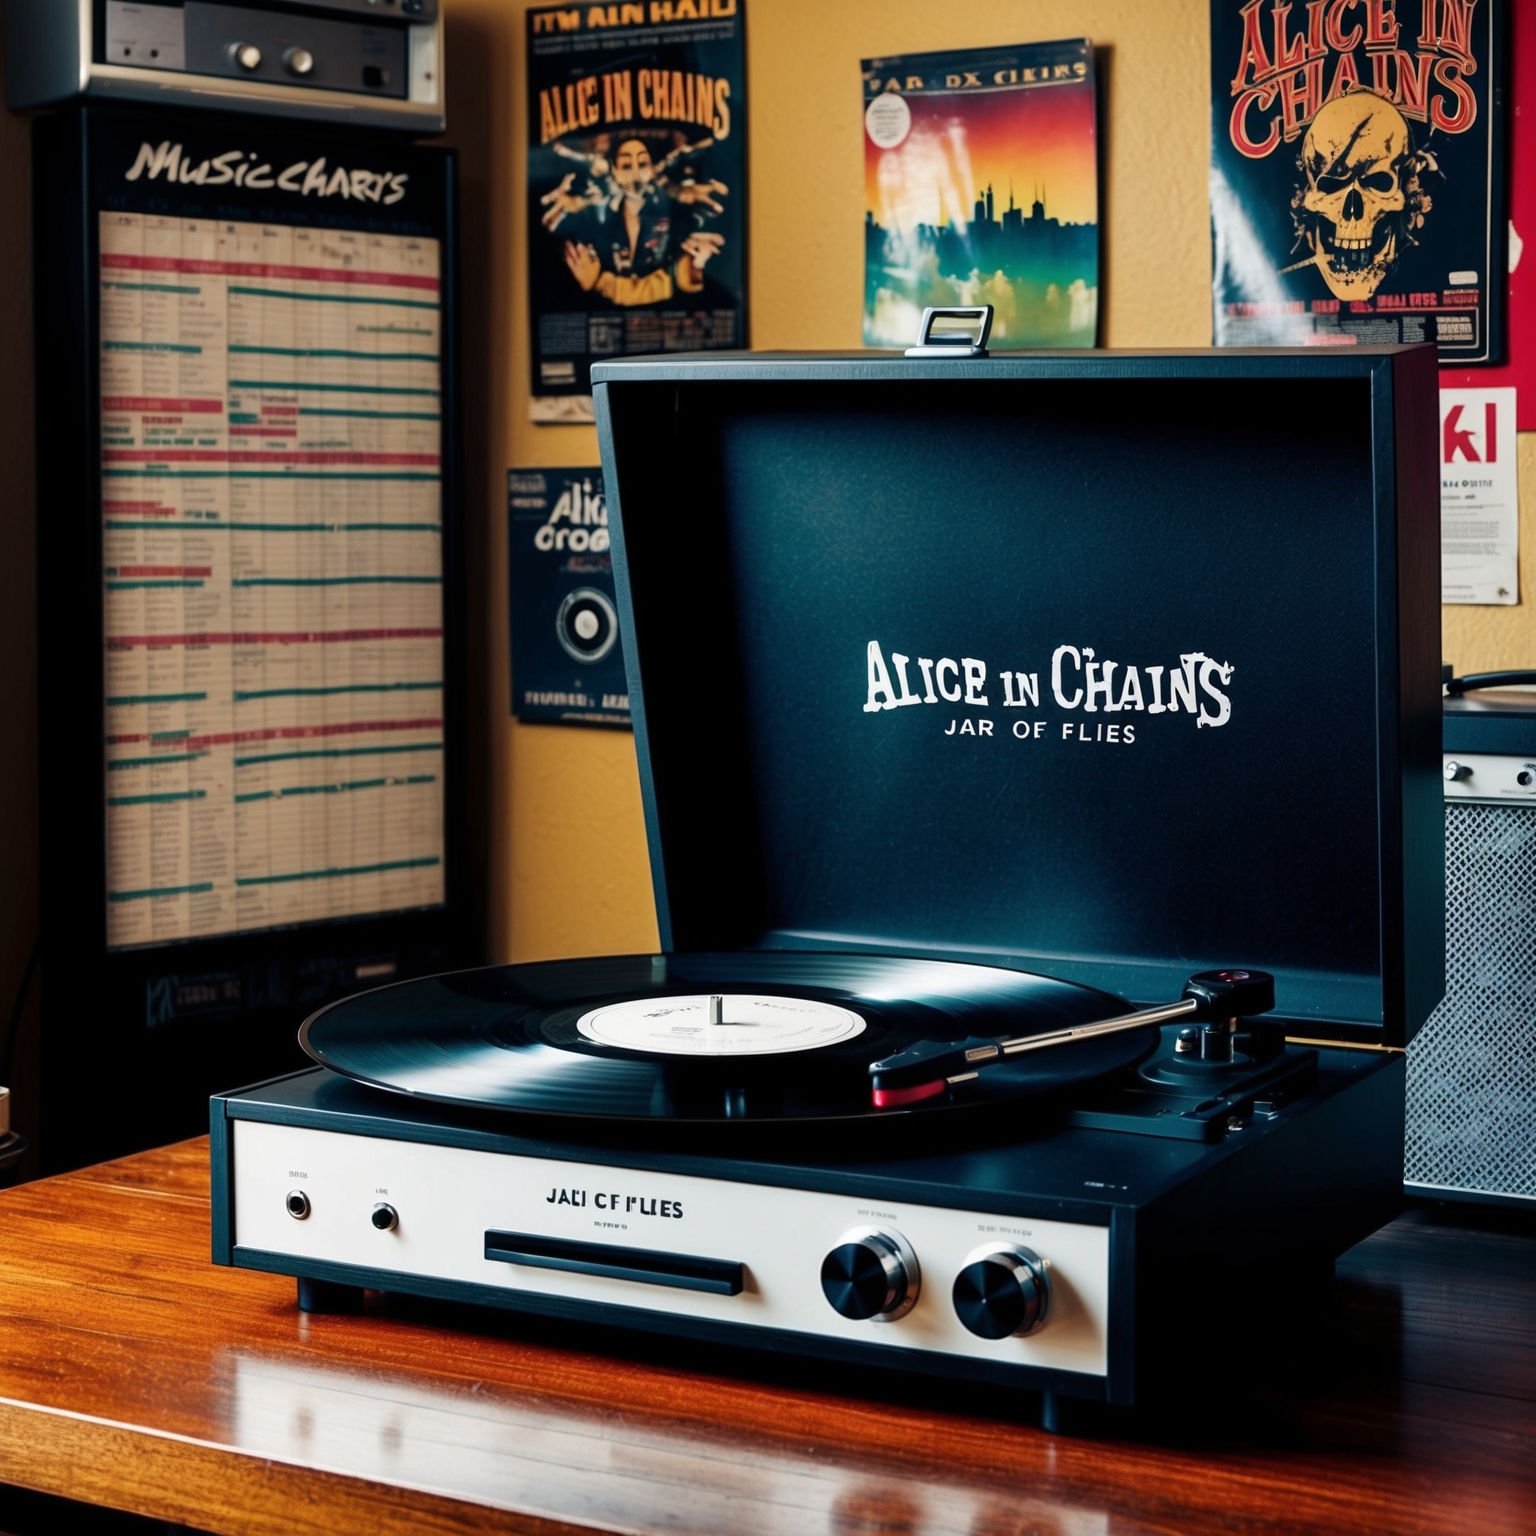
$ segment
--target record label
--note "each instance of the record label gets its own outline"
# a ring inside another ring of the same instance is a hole
[[[753,1056],[815,1050],[856,1037],[866,1029],[864,1018],[849,1009],[813,999],[729,993],[723,994],[627,999],[588,1011],[576,1021],[580,1035],[597,1043],[621,1049],[680,1056]]]

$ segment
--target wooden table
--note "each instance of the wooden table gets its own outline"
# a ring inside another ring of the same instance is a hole
[[[1051,1436],[1034,1427],[1035,1401],[990,1400],[982,1417],[973,1399],[923,1386],[860,1383],[877,1397],[840,1395],[843,1376],[809,1383],[803,1368],[633,1343],[616,1356],[583,1352],[584,1337],[541,1323],[394,1303],[387,1314],[302,1317],[290,1281],[209,1264],[207,1144],[195,1141],[0,1193],[0,1481],[218,1532],[249,1533],[668,1532],[1080,1536],[1151,1532],[1530,1532],[1536,1529],[1536,1225],[1415,1210],[1347,1256],[1327,1321],[1299,1307],[1296,1341],[1318,1340],[1310,1391],[1285,1390],[1264,1379],[1216,1384],[1212,1426],[1156,1425],[1135,1439]]]

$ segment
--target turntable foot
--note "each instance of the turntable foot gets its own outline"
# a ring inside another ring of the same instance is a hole
[[[1055,1434],[1061,1433],[1061,1415],[1062,1405],[1059,1395],[1053,1391],[1047,1390],[1042,1393],[1042,1406],[1041,1427],[1046,1433]]]
[[[299,1277],[297,1281],[297,1304],[300,1311],[307,1314],[358,1314],[364,1310],[364,1289],[360,1287]]]

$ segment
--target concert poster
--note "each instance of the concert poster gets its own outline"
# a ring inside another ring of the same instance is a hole
[[[1099,258],[1096,87],[1092,44],[1080,39],[864,60],[865,234],[864,342],[873,347],[906,347],[915,343],[925,307],[992,304],[991,348],[1093,347],[1097,336]]]
[[[508,471],[509,627],[511,650],[512,714],[523,722],[629,727],[631,720],[624,659],[618,624],[602,470],[594,469],[516,469]]]
[[[591,421],[590,364],[627,355],[744,347],[746,343],[744,0],[623,0],[619,3],[539,6],[527,11],[528,217],[533,421]]]
[[[1335,345],[1434,342],[1443,366],[1495,364],[1503,359],[1507,235],[1504,166],[1504,0],[1335,0],[1302,6],[1282,0],[1212,0],[1212,221],[1214,336],[1217,345]]]

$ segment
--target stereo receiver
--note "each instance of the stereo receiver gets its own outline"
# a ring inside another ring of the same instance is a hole
[[[194,106],[396,128],[419,135],[441,132],[444,126],[440,0],[312,0],[301,7],[279,0],[183,0],[156,4],[145,0],[6,0],[7,98],[12,109],[54,104],[79,97]]]

